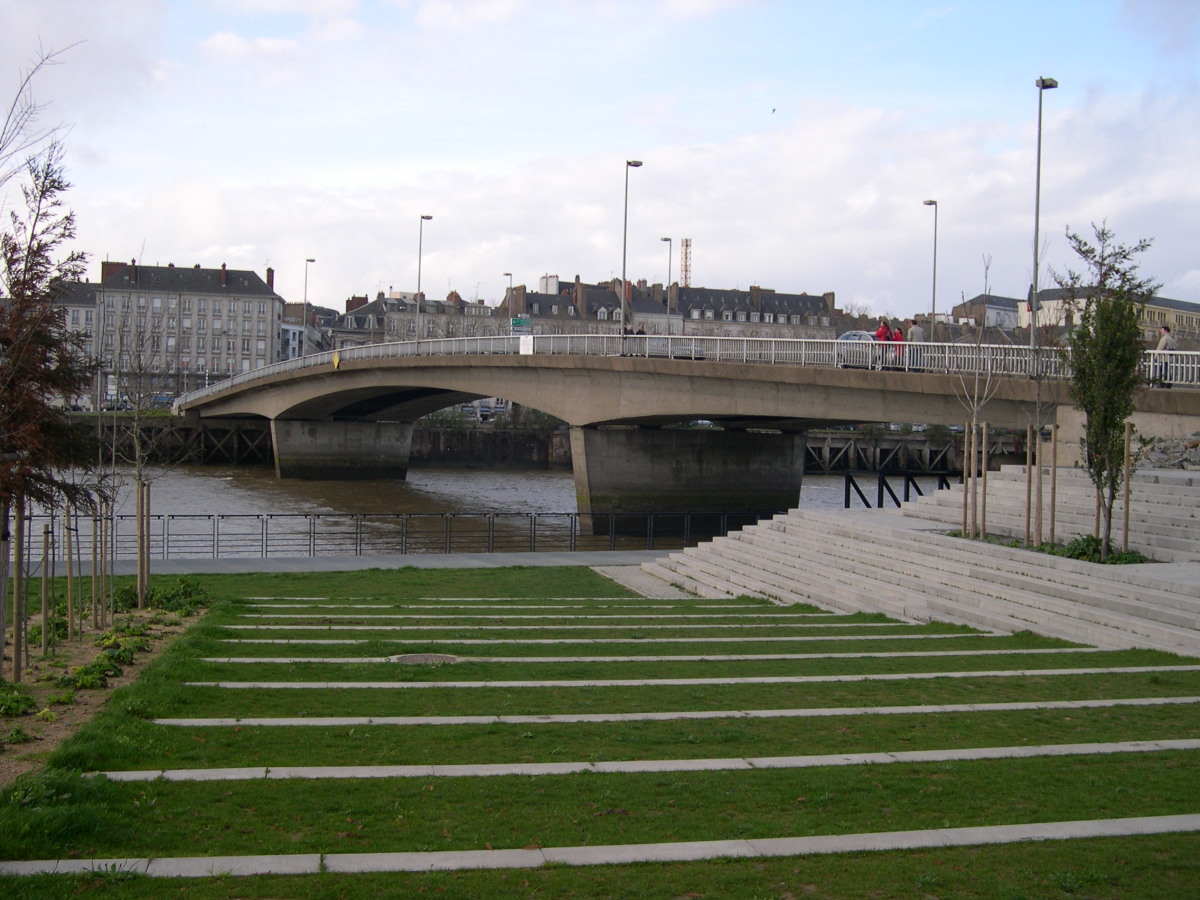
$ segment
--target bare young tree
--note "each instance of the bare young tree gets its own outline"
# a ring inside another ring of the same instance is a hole
[[[78,252],[59,253],[59,248],[75,237],[74,213],[64,208],[61,196],[69,187],[63,171],[61,146],[52,141],[43,153],[26,162],[27,184],[22,187],[23,209],[12,211],[10,228],[0,235],[0,286],[6,296],[0,302],[0,428],[0,623],[7,622],[8,561],[11,553],[9,519],[15,509],[18,519],[16,558],[21,559],[22,516],[28,502],[54,509],[63,503],[89,506],[96,486],[75,476],[81,470],[86,470],[94,457],[87,433],[74,428],[54,401],[81,393],[92,379],[93,361],[83,350],[83,337],[69,330],[59,301],[81,275],[86,259]],[[14,676],[19,675],[20,654],[16,652],[24,622],[19,564],[14,599]]]

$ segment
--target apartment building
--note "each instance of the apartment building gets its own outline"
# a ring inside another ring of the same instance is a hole
[[[273,269],[267,268],[265,280],[253,271],[221,268],[146,266],[135,262],[103,262],[100,283],[82,286],[82,294],[94,296],[94,310],[89,322],[85,303],[81,305],[80,327],[87,332],[92,351],[102,363],[96,395],[98,404],[123,398],[175,395],[231,375],[267,365],[280,359],[283,299],[273,291]],[[74,327],[75,309],[68,309],[69,323]]]

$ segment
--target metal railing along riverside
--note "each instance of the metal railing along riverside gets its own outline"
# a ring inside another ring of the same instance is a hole
[[[439,553],[502,553],[631,550],[675,550],[739,529],[779,511],[732,513],[632,513],[596,514],[531,512],[523,513],[452,513],[164,514],[150,517],[150,557],[154,560],[396,555]],[[65,545],[64,520],[57,516],[34,515],[27,517],[27,559],[41,559],[43,524],[50,524],[51,556],[61,559]],[[111,517],[106,558],[124,560],[136,559],[136,518],[130,514]],[[99,520],[80,518],[72,538],[86,562],[101,531]]]
[[[1069,354],[1059,348],[939,343],[890,344],[860,341],[599,334],[582,335],[542,335],[452,338],[373,344],[318,353],[276,363],[236,375],[181,396],[175,405],[191,403],[223,391],[279,375],[332,365],[336,357],[341,362],[412,357],[479,355],[524,355],[617,356],[727,363],[882,369],[957,374],[983,373],[1011,377],[1041,376],[1052,380],[1071,377]],[[1200,353],[1187,351],[1144,351],[1140,372],[1149,381],[1166,381],[1179,386],[1200,386]]]

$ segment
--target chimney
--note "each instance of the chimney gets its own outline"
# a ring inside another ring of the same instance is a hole
[[[226,264],[222,262],[220,273],[220,287],[228,287],[228,280]]]
[[[750,301],[750,308],[756,311],[761,311],[762,307],[762,291],[761,287],[752,285],[749,289]]]
[[[582,283],[578,273],[575,278],[574,287],[574,302],[576,307],[577,313],[581,320],[586,320],[588,314],[586,298],[586,290]]]
[[[124,268],[126,264],[122,262],[106,260],[102,262],[100,283],[106,282],[108,278]]]
[[[273,291],[274,289],[274,272],[273,268],[267,266],[266,273],[266,282],[269,289]]]
[[[132,285],[137,282],[137,270],[136,259],[132,259],[130,265],[129,281]]]
[[[352,296],[346,301],[346,312],[349,313],[354,311],[364,306],[369,302],[366,296]]]

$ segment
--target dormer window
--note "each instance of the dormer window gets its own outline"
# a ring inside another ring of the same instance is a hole
[[[599,321],[608,321],[608,310],[602,307],[597,310],[597,317]]]

